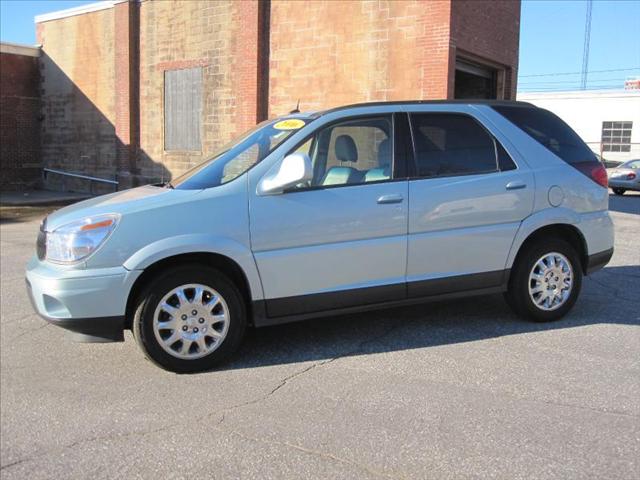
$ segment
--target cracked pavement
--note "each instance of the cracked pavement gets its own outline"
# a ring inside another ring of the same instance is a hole
[[[48,326],[33,313],[24,289],[23,268],[32,252],[39,218],[14,216],[0,225],[1,257],[0,294],[0,475],[2,479],[25,478],[286,478],[620,478],[640,478],[640,247],[640,193],[610,198],[616,232],[616,252],[608,267],[586,279],[577,305],[569,316],[554,324],[530,324],[512,315],[499,295],[323,319],[251,331],[236,358],[222,370],[193,375],[176,375],[160,370],[145,360],[128,334],[123,344],[79,344],[69,341],[63,330]]]

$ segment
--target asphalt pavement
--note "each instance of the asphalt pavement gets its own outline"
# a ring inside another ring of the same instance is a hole
[[[585,280],[581,296],[570,316],[553,324],[532,324],[513,316],[500,295],[309,321],[251,331],[236,359],[221,370],[195,375],[177,375],[163,371],[145,360],[128,333],[123,344],[80,344],[71,342],[62,330],[48,325],[33,313],[25,292],[23,270],[33,252],[40,211],[6,217],[0,225],[0,426],[0,478],[215,478],[230,479],[371,478],[638,479],[640,471],[640,194],[611,197],[611,208],[616,228],[616,250],[610,265]]]

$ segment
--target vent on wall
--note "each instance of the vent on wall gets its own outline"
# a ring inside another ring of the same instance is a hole
[[[202,67],[165,71],[164,78],[164,151],[201,151],[202,85]]]

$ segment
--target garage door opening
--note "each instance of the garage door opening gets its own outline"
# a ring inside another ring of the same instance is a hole
[[[454,99],[498,99],[498,72],[496,69],[471,63],[466,61],[456,60]]]

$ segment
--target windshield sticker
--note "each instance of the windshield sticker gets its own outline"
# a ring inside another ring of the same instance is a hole
[[[305,124],[304,120],[298,119],[289,119],[280,121],[273,125],[273,128],[279,130],[294,130],[302,128]]]

